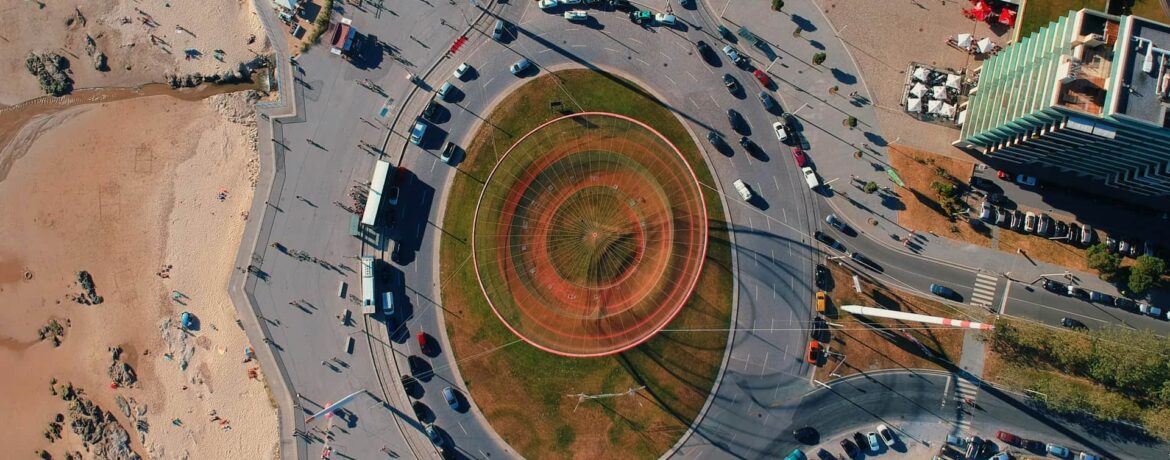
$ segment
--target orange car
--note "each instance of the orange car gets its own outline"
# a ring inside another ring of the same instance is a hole
[[[809,344],[807,353],[806,360],[809,364],[817,365],[819,361],[822,354],[822,347],[820,343],[816,340],[812,340]]]
[[[827,295],[824,291],[817,291],[815,295],[816,301],[816,309],[817,313],[824,313],[826,307]]]

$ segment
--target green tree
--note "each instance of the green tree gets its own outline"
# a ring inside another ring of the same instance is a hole
[[[822,52],[816,52],[812,58],[812,62],[816,65],[820,65],[825,61],[827,57],[826,53]]]
[[[879,187],[875,182],[869,181],[864,185],[863,191],[868,194],[871,194],[877,191]]]
[[[772,9],[776,11],[781,11],[784,5],[784,1],[782,0],[772,0]]]
[[[1136,293],[1145,292],[1156,284],[1165,273],[1166,269],[1166,264],[1162,259],[1152,256],[1144,255],[1137,258],[1136,263],[1130,272],[1128,285],[1131,290]]]
[[[1103,243],[1099,243],[1089,247],[1086,251],[1086,262],[1088,267],[1099,272],[1101,278],[1106,281],[1112,281],[1116,279],[1121,266],[1121,259],[1120,255],[1109,252]]]

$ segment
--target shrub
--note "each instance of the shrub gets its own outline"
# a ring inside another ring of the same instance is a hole
[[[779,11],[783,8],[784,4],[783,0],[772,0],[772,9],[775,11]]]
[[[1131,269],[1128,283],[1129,287],[1133,292],[1138,293],[1144,292],[1154,286],[1166,272],[1166,264],[1162,259],[1155,257],[1144,255],[1137,258],[1136,263]]]
[[[879,187],[874,181],[870,181],[865,184],[863,191],[866,193],[871,194],[877,191]]]
[[[812,58],[812,62],[816,65],[820,65],[825,61],[827,57],[826,53],[822,52],[816,52]]]
[[[856,127],[858,123],[858,121],[855,117],[851,116],[848,116],[844,121],[844,125],[852,129]]]
[[[1086,251],[1086,262],[1089,268],[1098,271],[1101,278],[1106,281],[1113,281],[1117,276],[1121,266],[1121,257],[1117,254],[1108,253],[1106,246],[1102,242],[1089,247]]]

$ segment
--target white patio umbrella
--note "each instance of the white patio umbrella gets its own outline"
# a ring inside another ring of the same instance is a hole
[[[956,36],[956,43],[958,47],[965,49],[969,49],[972,43],[973,38],[971,34],[964,33]]]
[[[941,115],[949,118],[954,117],[955,113],[955,106],[949,104],[943,103],[938,112]]]
[[[921,83],[917,83],[910,89],[910,94],[911,94],[917,97],[922,97],[927,91],[926,86]]]
[[[934,86],[932,90],[932,94],[934,99],[947,99],[948,97],[947,91],[945,86],[940,85],[938,86]]]
[[[925,68],[921,67],[917,67],[913,73],[913,78],[914,78],[920,81],[924,81],[928,80],[929,76],[929,71]]]
[[[993,49],[995,45],[990,38],[985,37],[977,42],[977,50],[981,53],[988,53]]]
[[[930,100],[928,103],[928,113],[938,113],[943,103],[942,101],[934,100]]]
[[[946,86],[952,88],[956,89],[960,89],[961,81],[961,76],[957,74],[948,74],[946,82]]]
[[[907,106],[906,110],[910,112],[921,112],[922,106],[921,99],[917,98],[907,98]]]

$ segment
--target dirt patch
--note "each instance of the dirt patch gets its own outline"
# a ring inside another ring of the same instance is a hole
[[[919,368],[947,370],[952,367],[947,363],[957,363],[962,350],[964,330],[960,329],[897,320],[861,317],[839,310],[840,306],[852,304],[885,308],[898,311],[955,318],[972,319],[965,311],[935,301],[894,291],[871,282],[862,277],[862,293],[854,292],[851,272],[833,264],[830,268],[834,281],[830,304],[826,312],[829,321],[841,327],[830,327],[834,337],[828,347],[830,356],[823,366],[816,369],[815,378],[824,381],[859,373],[885,369],[915,369]]]
[[[888,148],[891,163],[907,186],[897,189],[900,198],[906,205],[906,209],[898,214],[900,224],[917,232],[928,232],[964,242],[990,247],[992,241],[989,233],[980,233],[962,220],[953,222],[945,216],[939,202],[939,198],[931,184],[935,182],[949,180],[939,173],[944,172],[963,188],[968,187],[966,182],[972,175],[974,163],[912,148],[904,145],[893,145]]]

